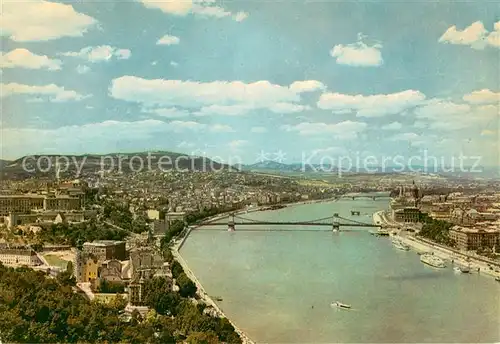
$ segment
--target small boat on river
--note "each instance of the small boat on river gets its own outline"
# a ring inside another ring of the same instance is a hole
[[[335,307],[343,309],[351,309],[351,305],[345,304],[338,301],[334,301],[336,302],[332,302],[331,305],[333,307]]]

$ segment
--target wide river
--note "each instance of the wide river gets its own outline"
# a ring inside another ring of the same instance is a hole
[[[282,231],[296,227],[280,227],[281,231],[268,231],[271,227],[246,226],[253,231],[245,231],[245,227],[237,227],[235,232],[227,232],[225,228],[204,228],[193,231],[180,252],[209,295],[223,297],[218,303],[229,318],[257,343],[321,343],[344,342],[370,343],[379,342],[500,342],[500,283],[479,274],[456,274],[451,267],[436,269],[422,264],[416,252],[396,250],[388,238],[376,237],[369,234],[369,228],[356,227],[354,231],[336,233],[321,231],[330,227],[304,227],[305,231]],[[388,198],[375,200],[367,199],[345,199],[335,202],[298,205],[275,211],[249,213],[242,216],[253,219],[279,221],[313,220],[337,213],[343,217],[371,223],[373,212],[388,208]],[[353,309],[348,311],[330,307],[330,303],[336,300],[351,304]],[[350,210],[360,210],[361,216],[350,216]]]

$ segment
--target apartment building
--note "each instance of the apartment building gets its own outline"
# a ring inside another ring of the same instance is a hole
[[[26,265],[31,267],[36,266],[42,264],[37,256],[35,251],[28,247],[24,246],[5,246],[0,249],[0,262],[6,265],[17,266],[22,265]]]
[[[11,212],[28,213],[32,210],[44,210],[44,201],[46,196],[42,195],[34,194],[25,194],[23,195],[0,195],[0,216],[7,216]]]
[[[484,228],[471,228],[458,226],[454,226],[449,233],[449,237],[454,240],[458,249],[466,251],[473,250],[488,248],[492,249],[496,247],[497,249],[500,242],[500,232],[498,229]]]
[[[81,210],[82,206],[82,198],[65,195],[58,195],[54,196],[35,194],[23,194],[21,195],[0,195],[0,216],[7,216],[11,213],[19,213],[24,214],[32,212],[30,211],[49,210],[69,211],[76,210]]]
[[[83,243],[83,253],[91,254],[97,257],[99,261],[104,261],[114,259],[120,260],[121,261],[126,259],[126,244],[124,241],[102,240],[97,241]]]

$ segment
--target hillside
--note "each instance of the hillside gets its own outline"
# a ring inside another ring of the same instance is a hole
[[[37,155],[19,158],[5,165],[2,169],[1,174],[3,178],[14,179],[22,179],[37,176],[55,177],[57,169],[57,162],[59,161],[60,176],[73,176],[94,174],[100,171],[129,173],[143,171],[167,171],[172,169],[190,171],[207,171],[234,170],[234,167],[216,162],[205,157],[195,157],[173,152],[160,152],[115,153],[102,155],[91,154],[75,156],[47,155],[43,156]]]

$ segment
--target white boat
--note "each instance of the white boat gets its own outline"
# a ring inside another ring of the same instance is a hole
[[[457,272],[464,273],[468,273],[470,272],[470,268],[466,266],[457,266],[453,269]]]
[[[407,251],[411,248],[410,247],[400,240],[396,238],[397,239],[393,239],[392,242],[394,246],[395,247],[401,250]]]
[[[336,302],[332,302],[331,305],[333,307],[335,307],[343,309],[351,309],[351,305],[345,304],[338,301],[334,301]]]
[[[432,254],[422,254],[420,257],[421,262],[425,264],[429,265],[433,267],[440,268],[445,268],[446,266],[443,260],[438,257],[437,257]]]

